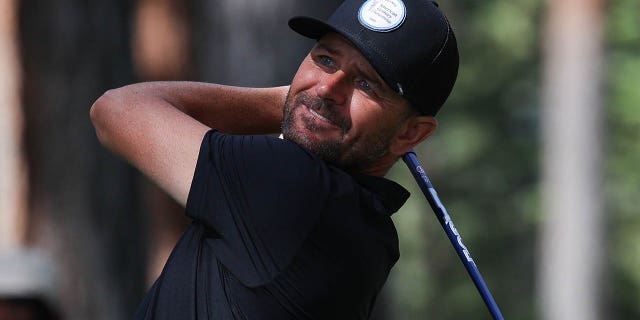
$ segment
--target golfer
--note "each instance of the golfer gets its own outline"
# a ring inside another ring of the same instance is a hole
[[[110,150],[126,159],[185,207],[187,215],[193,221],[175,247],[162,272],[138,308],[135,319],[367,319],[392,266],[399,257],[397,234],[390,216],[402,206],[409,194],[403,187],[383,177],[398,158],[432,134],[438,125],[434,117],[447,98],[457,77],[458,50],[450,24],[434,2],[424,0],[347,0],[325,21],[301,16],[288,21],[292,30],[317,41],[302,62],[289,87],[245,88],[203,83],[181,82],[140,83],[105,92],[91,107],[91,115],[99,140]]]

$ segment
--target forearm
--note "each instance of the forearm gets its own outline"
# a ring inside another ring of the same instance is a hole
[[[206,83],[190,82],[149,82],[130,85],[114,90],[116,94],[135,101],[161,99],[177,109],[209,127],[226,133],[243,134],[267,134],[279,132],[282,118],[282,110],[288,87],[262,88],[245,88]]]

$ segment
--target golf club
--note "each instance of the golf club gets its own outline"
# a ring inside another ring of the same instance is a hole
[[[460,235],[446,209],[439,198],[425,171],[418,160],[415,152],[412,150],[404,154],[403,159],[410,170],[415,179],[430,205],[433,211],[444,230],[462,262],[467,270],[494,319],[504,320],[504,319],[493,297],[485,283],[468,249],[464,244]]]

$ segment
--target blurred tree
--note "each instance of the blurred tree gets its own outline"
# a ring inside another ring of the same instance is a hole
[[[22,146],[23,114],[20,108],[19,89],[21,76],[20,67],[20,61],[17,43],[17,1],[10,0],[0,2],[0,70],[4,70],[0,75],[0,109],[3,115],[0,119],[0,178],[0,230],[0,251],[24,244],[26,229],[25,223],[27,191],[26,178],[26,167],[24,163],[24,156]]]
[[[257,86],[271,86],[275,84],[287,85],[293,77],[299,64],[313,44],[313,40],[307,40],[289,29],[286,22],[291,17],[297,15],[307,15],[325,19],[342,2],[337,0],[305,2],[290,0],[250,1],[218,0],[192,0],[193,32],[192,36],[193,76],[198,80],[234,85]]]
[[[548,3],[545,43],[545,74],[543,86],[544,106],[542,114],[543,153],[542,208],[543,221],[540,234],[539,285],[538,300],[540,304],[540,313],[543,319],[601,319],[602,313],[603,282],[604,216],[601,186],[602,166],[602,92],[601,88],[603,48],[602,43],[602,0],[555,0]]]
[[[88,117],[90,104],[107,89],[131,83],[133,79],[129,40],[129,24],[133,2],[125,0],[78,1],[74,0],[40,1],[26,0],[19,2],[20,42],[24,67],[23,98],[26,117],[26,145],[29,170],[30,200],[30,225],[29,235],[31,242],[52,252],[57,260],[60,273],[60,298],[69,319],[122,319],[131,316],[144,288],[143,262],[145,257],[141,239],[144,235],[137,207],[136,175],[132,168],[118,160],[99,145]]]

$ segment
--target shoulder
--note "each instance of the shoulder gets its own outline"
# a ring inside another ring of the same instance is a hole
[[[211,129],[205,136],[203,141],[201,153],[208,152],[210,157],[216,153],[223,153],[228,158],[254,160],[261,160],[267,163],[270,163],[266,161],[276,161],[283,164],[294,164],[300,162],[301,165],[317,165],[323,162],[317,156],[294,143],[290,141],[271,136],[259,135],[235,135],[225,134]]]
[[[327,164],[316,156],[292,142],[268,136],[249,135],[245,136],[224,134],[215,131],[211,131],[206,134],[202,144],[192,187],[192,193],[204,195],[214,193],[229,199],[233,198],[248,204],[270,208],[293,209],[298,206],[318,205],[326,201],[332,180],[332,172]]]
[[[229,135],[212,130],[205,135],[201,152],[206,154],[206,160],[212,160],[228,166],[235,166],[243,169],[245,174],[256,174],[263,177],[281,174],[280,178],[290,177],[299,179],[308,178],[317,173],[325,172],[328,168],[327,164],[314,154],[290,141],[271,136],[257,135]]]

